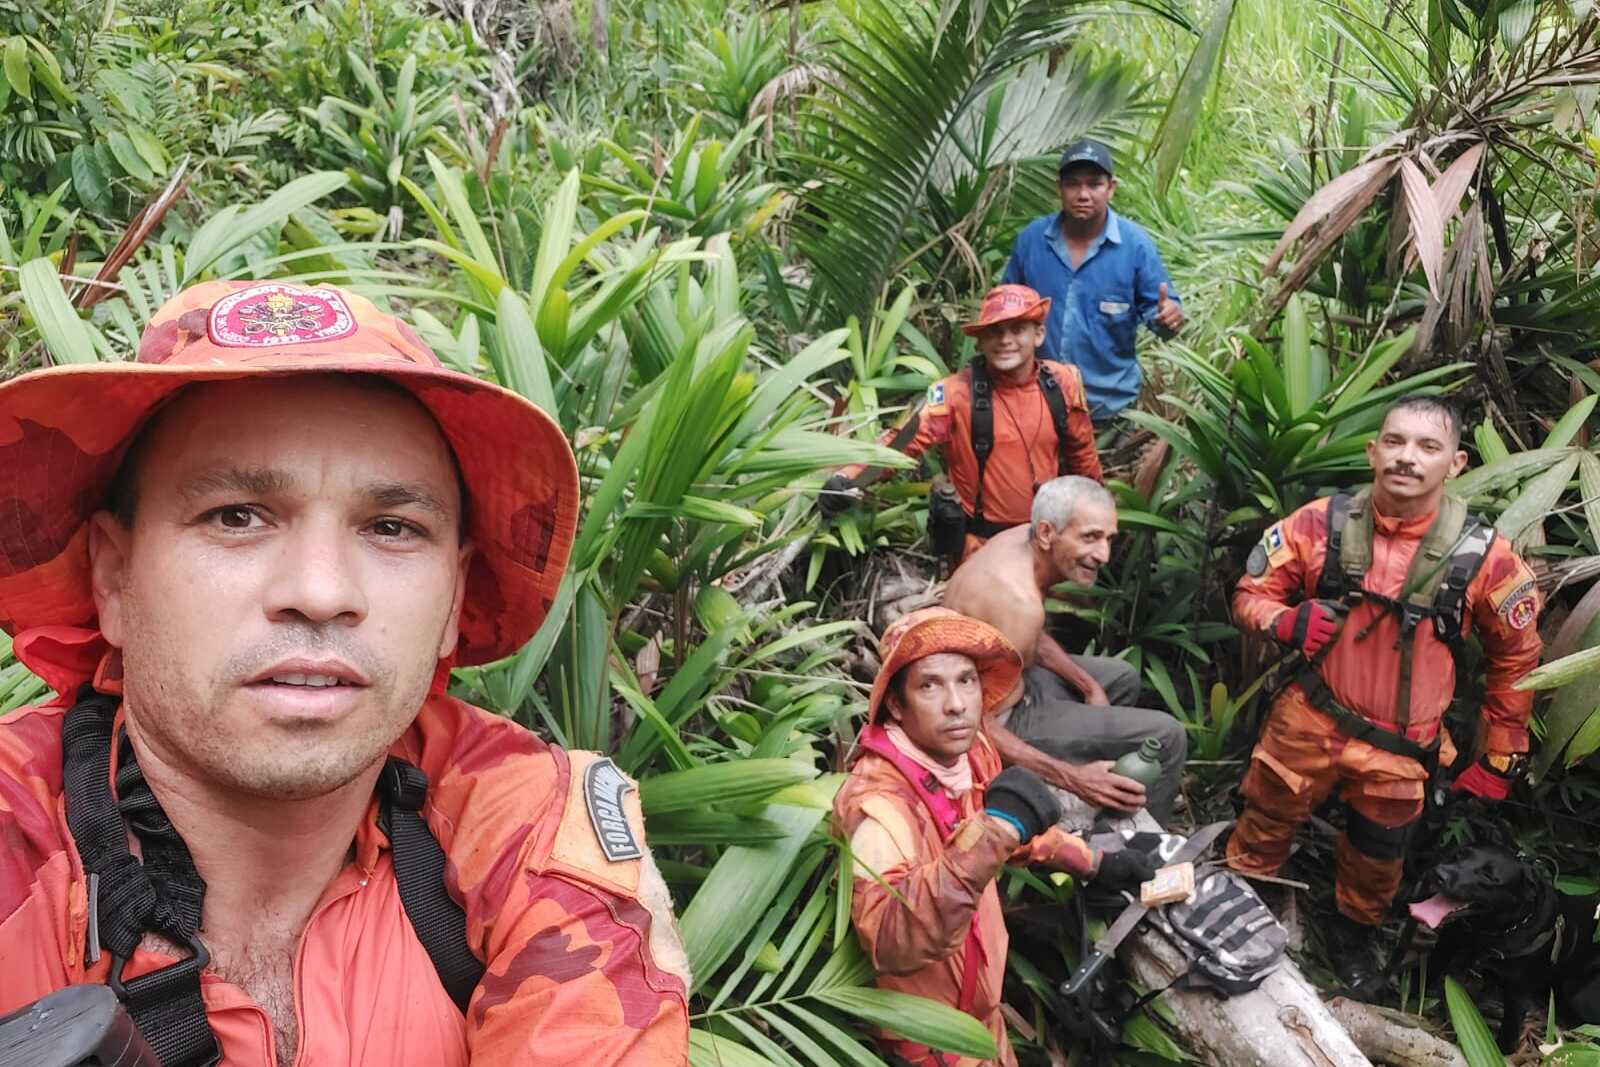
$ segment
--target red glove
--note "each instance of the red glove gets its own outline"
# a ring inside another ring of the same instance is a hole
[[[1452,792],[1464,792],[1484,800],[1495,801],[1503,800],[1508,796],[1511,784],[1511,779],[1492,768],[1485,757],[1472,765],[1455,780],[1452,786]]]
[[[1314,657],[1332,638],[1338,629],[1338,616],[1324,601],[1309,600],[1302,603],[1295,609],[1281,613],[1276,620],[1274,627],[1275,637],[1282,644],[1299,646],[1307,658]]]

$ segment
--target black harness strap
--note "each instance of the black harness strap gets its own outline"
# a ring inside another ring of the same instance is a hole
[[[119,700],[84,686],[63,725],[63,774],[68,820],[89,884],[88,961],[96,961],[103,946],[113,955],[109,983],[165,1067],[211,1067],[222,1055],[205,1015],[198,979],[211,958],[197,932],[206,888],[183,842],[146,783],[126,734],[120,736],[115,799],[109,785],[112,726]],[[446,855],[420,813],[427,791],[427,776],[407,762],[391,757],[381,774],[379,824],[391,843],[391,859],[403,908],[449,996],[463,1012],[485,969],[468,948],[464,910],[449,894],[444,879]],[[190,949],[191,957],[146,975],[123,981],[122,968],[149,931]],[[139,838],[144,863],[132,855],[126,841],[130,828]]]
[[[463,1013],[486,968],[468,948],[465,911],[447,892],[444,876],[446,855],[420,813],[429,783],[422,771],[401,759],[390,757],[380,778],[381,802],[378,826],[391,838],[391,856],[402,904],[407,916],[434,965],[445,990]]]
[[[68,820],[89,884],[90,932],[87,959],[97,961],[103,945],[113,955],[108,984],[127,1007],[134,1022],[165,1067],[208,1067],[220,1061],[221,1052],[208,1024],[200,994],[200,974],[210,958],[197,933],[205,887],[185,846],[139,773],[130,745],[123,738],[117,779],[125,810],[112,798],[109,782],[113,719],[118,701],[85,686],[63,724],[63,774]],[[189,948],[190,958],[125,982],[121,971],[148,931]],[[137,834],[147,861],[144,865],[130,853],[126,838],[130,828]]]
[[[1068,449],[1067,412],[1065,401],[1059,382],[1041,360],[1038,365],[1039,383],[1047,405],[1057,440],[1057,477],[1068,473],[1070,462]]]
[[[972,445],[977,464],[975,498],[973,512],[969,519],[969,530],[976,533],[975,525],[984,524],[985,470],[994,445],[992,392],[984,360],[981,356],[971,364],[971,407],[970,414]]]

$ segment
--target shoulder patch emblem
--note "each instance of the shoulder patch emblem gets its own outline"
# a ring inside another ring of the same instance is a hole
[[[1511,603],[1505,611],[1505,617],[1508,624],[1512,629],[1519,630],[1525,629],[1533,622],[1537,615],[1537,604],[1535,596],[1531,592],[1521,598]]]
[[[1511,629],[1522,630],[1532,623],[1538,612],[1538,599],[1535,579],[1524,578],[1515,585],[1508,581],[1490,594],[1491,604]],[[1520,573],[1512,578],[1523,577]]]
[[[589,816],[601,848],[607,859],[613,862],[639,858],[643,851],[628,821],[623,805],[624,795],[635,787],[608,757],[592,762],[584,771],[584,794]]]
[[[941,406],[945,404],[946,400],[944,382],[936,382],[929,386],[926,396],[926,403],[930,406]]]
[[[1282,524],[1278,523],[1268,528],[1260,541],[1252,550],[1247,560],[1247,571],[1250,577],[1259,578],[1269,570],[1280,565],[1290,557],[1291,550],[1284,536]]]

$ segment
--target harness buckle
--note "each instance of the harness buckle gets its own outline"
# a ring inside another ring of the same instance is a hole
[[[125,982],[121,976],[128,959],[115,951],[111,952],[111,969],[107,979],[107,985],[123,1003],[128,1003],[132,997],[143,994],[151,987],[169,980],[187,978],[191,973],[197,975],[210,963],[211,955],[196,931],[185,936],[185,945],[191,953],[190,957]]]

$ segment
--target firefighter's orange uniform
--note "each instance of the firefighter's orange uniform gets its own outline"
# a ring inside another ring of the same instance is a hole
[[[1242,786],[1247,805],[1227,848],[1230,866],[1248,873],[1274,874],[1287,857],[1295,830],[1339,785],[1350,818],[1337,846],[1337,905],[1345,916],[1368,925],[1380,923],[1400,883],[1406,831],[1422,813],[1428,772],[1421,762],[1348,736],[1309,697],[1298,681],[1286,687],[1273,704]],[[1481,711],[1484,747],[1491,755],[1526,752],[1532,693],[1513,690],[1513,683],[1538,663],[1541,642],[1534,624],[1541,604],[1532,573],[1502,537],[1494,537],[1466,590],[1461,614],[1464,627],[1475,633],[1485,655],[1487,682]],[[1320,675],[1334,701],[1392,734],[1398,730],[1401,623],[1395,613],[1376,600],[1357,601],[1319,664]],[[1264,565],[1239,580],[1233,603],[1235,621],[1245,629],[1271,635],[1279,616],[1315,593],[1327,554],[1328,499],[1311,502],[1268,530],[1260,548]],[[1440,721],[1455,692],[1455,658],[1429,625],[1414,631],[1406,737],[1426,748],[1439,739],[1441,764],[1454,760],[1455,751]],[[1373,509],[1372,561],[1361,584],[1364,592],[1399,599],[1417,550],[1435,515],[1406,520],[1391,519]]]
[[[975,384],[972,365],[930,386],[924,403],[901,426],[883,433],[878,442],[918,459],[930,448],[938,448],[967,518],[962,560],[998,531],[1030,522],[1034,493],[1045,482],[1059,476],[1078,475],[1104,481],[1080,370],[1071,364],[1037,360],[1023,385],[995,380],[986,371]],[[979,336],[991,328],[1014,322],[1031,322],[1042,328],[1052,302],[1024,285],[1003,284],[986,293],[977,319],[961,326],[966,335]],[[989,401],[979,422],[988,426],[989,455],[980,462],[975,436],[974,398],[981,398],[987,382]],[[854,483],[869,469],[865,464],[842,467],[829,482]],[[1060,402],[1061,410],[1053,416],[1046,386]]]
[[[1001,820],[983,813],[985,788],[1002,768],[997,751],[981,731],[966,756],[971,768],[971,789],[953,797],[874,721],[859,736],[848,780],[834,799],[835,828],[851,843],[855,861],[851,915],[858,938],[878,973],[879,987],[922,996],[963,1010],[983,1022],[994,1036],[1000,1054],[992,1061],[977,1061],[883,1035],[888,1050],[919,1067],[971,1067],[986,1062],[1012,1067],[1016,1064],[999,1008],[1008,941],[995,879],[1006,863],[1042,864],[1082,875],[1096,868],[1098,856],[1079,839],[1052,826],[1019,850],[1015,835]],[[983,674],[985,709],[1004,696],[1020,671],[1020,658],[1000,634],[982,623],[936,607],[913,613],[884,634],[884,662],[871,706],[875,717],[889,680],[903,665],[936,651],[959,651],[972,656]]]
[[[990,522],[1004,526],[1028,524],[1036,487],[1060,475],[1076,474],[1104,481],[1085,394],[1078,369],[1070,364],[1043,361],[1039,365],[1057,381],[1067,408],[1069,469],[1058,470],[1060,449],[1047,402],[1036,378],[1021,385],[993,382],[993,450],[984,469],[984,515]],[[972,435],[972,371],[969,366],[930,387],[924,404],[909,417],[915,424],[914,435],[900,449],[914,459],[937,447],[965,511],[971,517],[977,504],[978,466]],[[963,559],[988,539],[969,529]],[[887,430],[879,442],[890,447],[906,427]],[[866,470],[862,464],[842,468],[840,473],[853,479]]]

